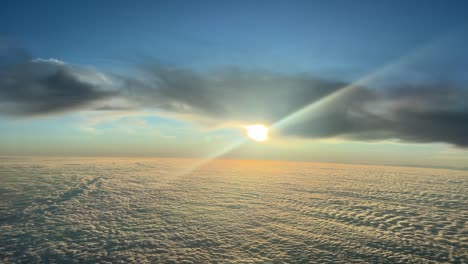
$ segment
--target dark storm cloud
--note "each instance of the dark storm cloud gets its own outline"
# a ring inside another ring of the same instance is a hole
[[[143,78],[139,80],[127,80],[125,95],[145,107],[152,107],[180,113],[195,113],[222,123],[227,121],[262,122],[273,124],[307,105],[320,102],[319,106],[295,119],[285,127],[280,128],[278,132],[284,135],[311,138],[342,137],[363,140],[397,139],[413,142],[445,142],[468,148],[468,95],[466,90],[444,83],[407,86],[401,85],[384,89],[373,89],[332,80],[322,79],[305,74],[283,74],[261,71],[245,71],[237,69],[227,69],[215,72],[203,73],[175,68],[147,67]]]
[[[114,76],[80,68],[51,60],[30,60],[0,67],[0,112],[12,115],[24,115],[28,116],[61,112],[80,109],[123,111],[130,109],[155,109],[178,114],[198,123],[197,116],[216,124],[263,122],[272,125],[311,104],[317,105],[312,110],[294,118],[285,126],[278,127],[276,132],[284,136],[311,138],[337,137],[368,140],[397,139],[412,142],[444,142],[468,148],[468,94],[466,89],[444,82],[407,86],[401,85],[379,89],[352,85],[348,83],[325,79],[307,74],[289,74],[233,68],[204,72],[161,66],[145,66],[139,75],[131,76]],[[110,104],[109,98],[116,98],[127,103],[121,104]]]
[[[436,87],[401,87],[388,90],[372,90],[365,88],[360,88],[338,97],[324,105],[315,113],[310,113],[284,129],[285,134],[307,137],[324,137],[337,136],[361,140],[399,139],[410,142],[444,142],[463,147],[468,147],[468,93],[465,89],[443,86]]]
[[[204,116],[222,121],[231,120],[257,122],[261,121],[272,122],[298,109],[303,106],[339,89],[346,83],[319,79],[305,74],[290,75],[261,71],[245,71],[238,69],[225,69],[207,73],[199,73],[189,70],[158,67],[145,68],[145,74],[141,80],[130,79],[126,80],[126,93],[128,97],[146,107],[156,107],[171,111],[190,113],[197,113]]]
[[[8,64],[4,64],[0,69],[0,112],[5,114],[26,116],[47,114],[79,109],[89,105],[90,103],[115,96],[117,93],[106,89],[106,83],[104,77],[95,72],[77,68],[55,60],[36,60],[20,61],[15,59]]]
[[[388,113],[382,116],[387,116],[388,125],[384,127],[393,137],[408,141],[425,142],[447,142],[464,147],[468,147],[468,90],[440,83],[435,85],[427,85],[415,87],[411,86],[400,87],[393,89],[386,90],[380,101],[388,106]]]

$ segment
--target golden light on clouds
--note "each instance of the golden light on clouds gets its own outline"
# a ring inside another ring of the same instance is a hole
[[[253,124],[255,125],[250,125],[244,126],[247,132],[247,136],[252,140],[260,142],[266,141],[268,138],[268,133],[269,129],[264,125],[260,124]]]

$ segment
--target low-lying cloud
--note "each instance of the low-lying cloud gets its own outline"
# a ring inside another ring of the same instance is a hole
[[[0,68],[0,111],[5,114],[26,116],[56,113],[80,109],[109,110],[120,111],[130,105],[135,108],[154,109],[166,112],[200,117],[219,124],[259,122],[273,124],[308,105],[321,101],[320,105],[312,111],[306,112],[288,125],[280,128],[278,132],[284,136],[311,138],[339,137],[366,140],[396,139],[413,142],[444,142],[468,148],[468,94],[466,89],[445,83],[435,83],[407,86],[403,85],[382,89],[354,85],[341,81],[326,79],[306,74],[289,74],[266,71],[229,68],[206,72],[202,72],[159,65],[143,67],[139,77],[113,75],[69,65],[53,60],[34,60]],[[114,97],[129,104],[123,106],[105,104]]]

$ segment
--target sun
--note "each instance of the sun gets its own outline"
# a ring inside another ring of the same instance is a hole
[[[256,124],[252,125],[248,125],[243,127],[247,130],[247,136],[251,139],[255,141],[260,141],[258,142],[266,141],[268,138],[268,133],[269,129],[264,125],[260,124]]]

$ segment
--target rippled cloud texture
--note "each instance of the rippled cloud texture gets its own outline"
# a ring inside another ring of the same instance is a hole
[[[465,263],[468,259],[466,248],[466,204],[468,183],[466,171],[375,166],[255,161],[215,161],[187,175],[181,176],[177,172],[196,161],[176,159],[6,159],[0,160],[0,177],[2,184],[0,195],[0,263],[68,263],[74,261],[82,263],[354,263]]]

